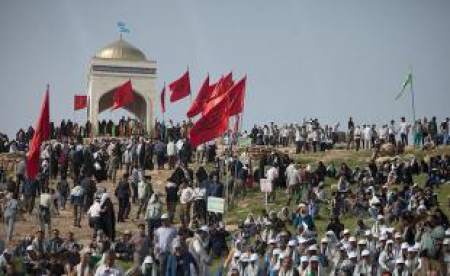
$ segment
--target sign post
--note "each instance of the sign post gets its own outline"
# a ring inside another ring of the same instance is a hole
[[[222,198],[209,196],[207,199],[207,211],[210,212],[218,213],[222,214],[224,213],[225,205],[225,200]]]
[[[265,194],[265,204],[267,207],[268,203],[268,193],[272,192],[272,184],[268,179],[264,178],[260,179],[260,184],[261,192],[264,192]]]

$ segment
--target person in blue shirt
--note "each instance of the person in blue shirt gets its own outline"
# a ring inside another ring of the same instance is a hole
[[[180,241],[174,241],[173,246],[173,251],[169,256],[167,262],[167,268],[164,276],[179,276],[181,275],[186,276],[190,276],[192,275],[191,271],[199,272],[198,265],[192,255]],[[160,275],[164,275],[161,272]]]

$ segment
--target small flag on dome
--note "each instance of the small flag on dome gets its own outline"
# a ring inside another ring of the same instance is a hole
[[[118,28],[120,33],[130,33],[130,31],[126,26],[124,22],[118,22],[117,25]]]

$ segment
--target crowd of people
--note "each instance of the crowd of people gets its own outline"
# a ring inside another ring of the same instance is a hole
[[[360,275],[450,275],[450,224],[437,197],[441,187],[450,180],[450,156],[437,155],[425,160],[416,158],[409,160],[394,158],[377,163],[374,159],[364,167],[352,167],[346,164],[296,164],[289,155],[275,150],[277,146],[295,146],[299,152],[323,149],[321,144],[309,139],[311,133],[322,129],[316,119],[300,127],[286,126],[279,129],[273,124],[269,127],[255,127],[248,136],[255,145],[273,145],[274,151],[255,160],[249,159],[249,152],[217,154],[217,145],[212,142],[193,150],[188,141],[189,122],[178,125],[158,124],[151,139],[120,124],[115,135],[106,122],[104,129],[109,135],[88,142],[71,135],[67,124],[54,132],[56,139],[42,146],[40,171],[36,179],[27,178],[25,158],[18,163],[13,178],[0,171],[0,176],[7,184],[1,212],[4,222],[6,248],[0,258],[0,270],[8,275],[148,275],[178,276],[183,275],[283,276]],[[240,200],[260,194],[258,184],[263,177],[271,186],[267,201],[277,203],[261,209],[261,213],[251,213],[232,231],[224,225],[222,214],[207,212],[207,197],[225,198],[227,208],[239,208]],[[71,208],[74,228],[89,227],[92,234],[88,240],[79,240],[73,231],[60,232],[64,227],[51,222],[59,212]],[[420,136],[439,144],[448,144],[448,118],[438,129],[434,117]],[[398,126],[374,139],[407,144],[410,137],[410,126],[406,126],[406,141],[402,129],[403,118]],[[8,141],[1,144],[6,151],[26,149],[31,130],[18,134],[14,143]],[[33,235],[16,236],[14,226],[23,218],[35,221],[37,230]],[[170,169],[171,173],[162,190],[157,191],[148,170]],[[350,119],[348,129],[348,146],[359,150],[358,127]],[[326,127],[331,145],[339,141],[337,127]],[[137,231],[118,233],[118,224],[139,226]],[[297,140],[297,132],[304,129],[308,133],[305,140]],[[356,225],[343,223],[349,216],[358,218]],[[364,147],[373,147],[372,140],[363,135]],[[423,183],[416,183],[417,179],[425,179]],[[17,265],[23,261],[23,269]],[[413,141],[417,138],[413,130]]]

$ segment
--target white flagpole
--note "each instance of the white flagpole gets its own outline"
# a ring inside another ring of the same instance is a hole
[[[410,85],[411,95],[412,108],[413,118],[414,123],[416,122],[415,105],[414,93],[413,82],[413,77],[412,66],[410,66],[410,73],[411,81]]]

